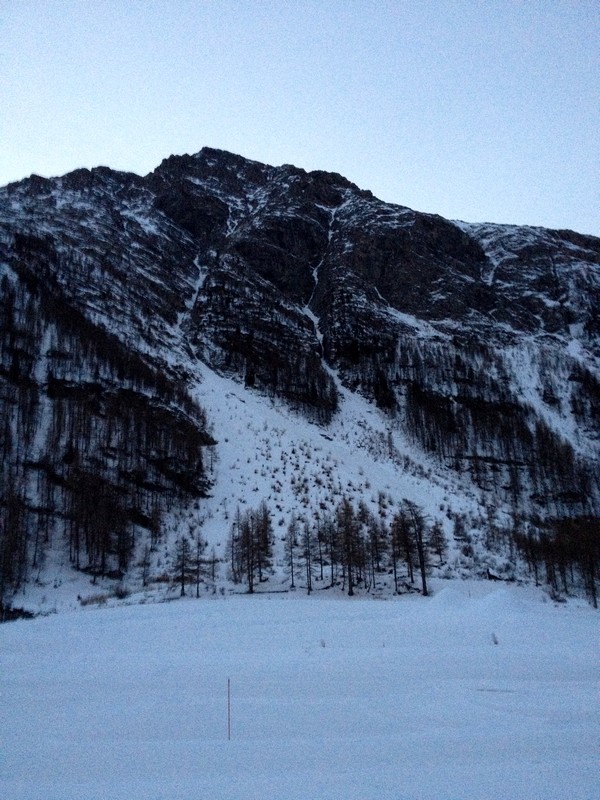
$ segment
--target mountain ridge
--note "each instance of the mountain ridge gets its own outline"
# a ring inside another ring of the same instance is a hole
[[[544,519],[595,517],[599,514],[600,368],[600,239],[573,232],[518,226],[455,222],[381,201],[335,173],[269,166],[209,147],[192,156],[171,156],[145,177],[100,167],[50,179],[34,176],[0,189],[0,270],[2,274],[2,381],[4,520],[17,519],[18,547],[5,532],[4,595],[25,584],[45,551],[40,539],[68,539],[71,564],[86,540],[86,570],[94,576],[130,574],[144,537],[178,506],[193,503],[211,491],[204,452],[218,450],[206,413],[198,406],[200,376],[211,370],[272,402],[281,402],[326,431],[343,412],[348,390],[377,408],[391,435],[457,476],[503,513],[539,526]],[[103,505],[109,524],[95,528],[79,508],[79,482]],[[138,449],[126,444],[133,430]]]

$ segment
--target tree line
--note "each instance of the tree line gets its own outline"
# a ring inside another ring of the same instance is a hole
[[[390,522],[370,511],[362,500],[356,508],[348,497],[343,497],[332,514],[325,513],[311,523],[292,514],[283,539],[283,568],[291,590],[301,586],[310,594],[318,583],[320,588],[339,587],[351,597],[359,590],[371,591],[377,589],[379,577],[393,575],[394,590],[398,593],[418,588],[424,596],[428,594],[427,577],[431,561],[435,556],[441,565],[447,551],[447,541],[441,522],[430,523],[421,507],[409,500],[404,500]],[[274,573],[273,555],[274,535],[271,513],[264,501],[255,509],[238,510],[231,525],[227,555],[231,578],[235,584],[244,584],[251,594]]]
[[[598,581],[600,577],[600,517],[590,516],[549,520],[541,531],[533,529],[526,532],[514,531],[514,543],[535,579],[536,584],[544,580],[557,595],[561,592],[567,594],[576,590],[583,583],[585,591],[594,608],[598,608]]]
[[[122,575],[128,570],[137,545],[136,537],[153,537],[160,528],[160,516],[175,503],[206,494],[209,482],[204,466],[203,449],[215,443],[206,430],[206,416],[187,394],[184,383],[157,368],[110,333],[94,325],[65,301],[58,286],[43,286],[24,261],[16,270],[20,277],[4,275],[0,283],[0,616],[7,612],[13,596],[26,580],[36,578],[49,547],[64,546],[72,565],[93,575]]]
[[[421,340],[412,335],[394,334],[365,311],[366,319],[359,316],[337,326],[327,341],[331,360],[338,364],[347,384],[373,398],[379,406],[396,418],[408,436],[450,468],[468,473],[478,487],[522,508],[532,496],[536,504],[555,516],[584,514],[600,512],[600,470],[592,460],[579,458],[570,443],[548,425],[533,408],[516,395],[509,364],[488,344],[456,336],[453,341]],[[567,401],[563,413],[571,412],[579,425],[592,430],[600,417],[600,381],[588,369],[574,361],[562,360],[543,349],[536,355],[540,386],[540,401],[553,408],[560,406],[559,383]]]

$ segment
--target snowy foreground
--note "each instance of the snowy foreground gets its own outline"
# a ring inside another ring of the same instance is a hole
[[[385,601],[332,598],[324,593],[233,597],[81,611],[0,626],[1,747],[0,796],[6,800],[317,800],[493,800],[497,799],[588,800],[600,797],[598,735],[599,709],[599,615],[583,603],[553,604],[540,590],[458,581],[437,584],[433,598],[406,597]],[[231,736],[228,741],[227,680],[231,678]]]

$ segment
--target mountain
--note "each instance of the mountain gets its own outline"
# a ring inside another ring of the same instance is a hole
[[[182,591],[192,579],[193,543],[203,583],[226,588],[243,578],[289,586],[289,568],[319,546],[319,581],[328,565],[332,584],[399,590],[393,529],[404,521],[414,553],[403,561],[407,577],[422,557],[436,553],[432,528],[445,536],[444,574],[536,575],[543,564],[554,590],[571,590],[566,568],[577,564],[588,592],[596,600],[600,502],[600,239],[570,231],[449,221],[381,201],[337,174],[265,165],[207,147],[194,156],[171,156],[145,178],[100,167],[48,180],[36,176],[0,189],[0,393],[2,466],[0,595],[3,607],[29,604],[22,592],[67,583],[76,595],[85,582],[118,581],[122,591],[142,590],[180,574]],[[352,547],[323,553],[324,527],[333,521],[338,539],[344,526],[355,531]],[[251,547],[252,567],[239,562],[244,535],[263,536],[264,549]]]

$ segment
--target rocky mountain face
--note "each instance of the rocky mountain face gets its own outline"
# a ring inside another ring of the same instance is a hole
[[[271,168],[215,151],[203,151],[197,157],[168,158],[149,178],[159,208],[206,247],[200,258],[208,272],[190,317],[190,341],[197,354],[219,368],[235,368],[249,383],[286,396],[293,383],[292,397],[326,413],[335,409],[334,390],[328,383],[328,367],[336,369],[343,383],[366,395],[398,417],[420,444],[460,469],[470,471],[479,483],[508,489],[522,506],[524,492],[556,513],[587,512],[596,501],[599,405],[598,356],[600,242],[571,232],[502,226],[458,224],[384,203],[335,175],[303,172],[292,167]],[[290,363],[287,333],[303,344],[302,355]],[[241,326],[237,308],[243,295],[255,297]],[[292,371],[281,379],[281,354]]]
[[[341,385],[373,401],[418,446],[519,515],[530,518],[591,516],[600,514],[600,239],[567,231],[450,221],[380,201],[337,174],[263,165],[219,150],[205,149],[194,156],[171,156],[145,178],[100,167],[46,180],[35,176],[0,190],[0,479],[1,536],[0,596],[21,581],[53,539],[64,536],[72,564],[98,573],[124,573],[137,536],[154,534],[166,510],[208,492],[205,451],[216,446],[205,414],[193,397],[199,361],[267,396],[279,397],[320,426],[327,426],[339,410]]]

